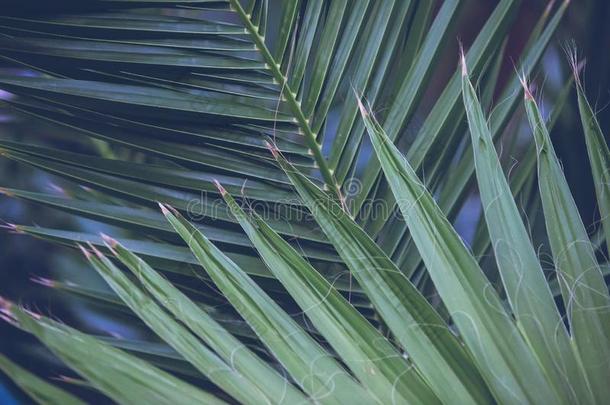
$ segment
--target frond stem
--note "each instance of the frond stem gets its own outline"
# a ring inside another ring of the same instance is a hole
[[[259,33],[257,28],[252,22],[238,0],[230,0],[231,7],[240,17],[245,25],[245,27],[252,37],[257,47],[260,51],[274,78],[280,85],[282,89],[282,94],[289,106],[295,119],[304,133],[306,143],[311,152],[326,185],[335,196],[343,203],[344,201],[341,194],[340,188],[322,153],[320,144],[317,142],[316,137],[312,130],[308,120],[302,110],[294,92],[289,88],[287,77],[281,72],[280,67],[276,62],[266,45],[263,38]]]

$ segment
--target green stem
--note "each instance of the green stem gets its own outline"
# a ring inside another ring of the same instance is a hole
[[[257,27],[253,25],[248,15],[244,10],[238,0],[230,0],[231,6],[237,13],[243,21],[247,30],[251,35],[256,45],[270,69],[276,81],[281,85],[282,93],[292,112],[294,117],[304,133],[306,143],[311,152],[323,178],[327,188],[343,203],[343,200],[339,186],[322,153],[320,144],[316,141],[316,136],[309,125],[309,121],[304,114],[294,92],[290,88],[287,81],[287,77],[282,73],[279,66],[265,44],[264,39],[259,33]]]

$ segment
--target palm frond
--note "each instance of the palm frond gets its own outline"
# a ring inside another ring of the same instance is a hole
[[[497,85],[506,59],[507,38],[521,2],[500,0],[463,55],[462,68],[452,69],[429,108],[424,102],[444,51],[458,48],[452,40],[464,1],[334,0],[95,0],[4,11],[0,14],[0,59],[28,74],[1,73],[0,88],[13,94],[6,102],[17,116],[33,121],[42,131],[17,139],[0,139],[0,155],[18,163],[30,165],[61,179],[61,194],[3,184],[0,193],[107,225],[114,238],[56,225],[7,224],[9,230],[73,248],[84,244],[87,261],[111,288],[69,280],[32,279],[57,294],[74,296],[96,309],[146,331],[145,338],[87,334],[3,299],[2,318],[33,335],[82,378],[86,386],[119,403],[477,403],[601,403],[609,396],[608,264],[599,259],[604,239],[609,244],[608,147],[576,73],[577,96],[602,224],[594,238],[587,234],[548,134],[569,99],[573,78],[566,80],[547,126],[523,79],[513,74],[502,88]],[[550,3],[532,28],[516,66],[524,78],[535,74],[570,2]],[[0,367],[37,402],[80,403],[80,399],[0,357]],[[475,176],[483,209],[470,250],[452,224],[472,191]],[[524,219],[543,215],[553,263],[542,263]],[[521,94],[535,140],[521,150],[511,121],[520,121]],[[512,136],[508,150],[522,158],[515,174],[508,176],[497,143]],[[381,216],[369,202],[380,201],[385,209]]]

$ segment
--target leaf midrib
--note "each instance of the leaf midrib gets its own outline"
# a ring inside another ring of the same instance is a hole
[[[286,101],[293,115],[294,120],[299,126],[303,132],[306,143],[311,152],[325,183],[326,188],[330,190],[333,195],[342,201],[340,187],[337,182],[322,153],[321,146],[316,140],[317,136],[313,132],[308,119],[301,108],[300,102],[296,99],[296,95],[289,86],[288,79],[280,70],[280,66],[268,49],[264,41],[264,37],[260,35],[257,28],[252,22],[242,7],[238,0],[230,0],[231,8],[237,13],[251,37],[264,60],[268,66],[274,78],[279,84],[281,88],[280,95],[284,101]]]

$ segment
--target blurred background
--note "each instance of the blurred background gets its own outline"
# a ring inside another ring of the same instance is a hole
[[[9,224],[39,225],[77,230],[112,233],[112,229],[104,228],[97,223],[76,218],[59,211],[0,195],[0,295],[34,308],[44,308],[44,312],[89,332],[109,331],[120,336],[137,338],[143,332],[100,313],[98,309],[73,296],[58,293],[46,285],[46,279],[80,281],[103,284],[73,250],[13,232]],[[556,37],[544,56],[542,68],[534,79],[538,86],[537,95],[542,98],[547,115],[553,105],[553,99],[570,73],[563,47],[573,39],[579,51],[579,57],[587,60],[583,76],[587,93],[597,113],[602,129],[606,135],[610,133],[610,51],[610,2],[603,0],[578,0],[571,4]],[[595,205],[592,182],[575,97],[572,96],[552,134],[556,149],[563,163],[565,172],[586,225],[595,223]],[[467,47],[498,2],[490,0],[470,0],[463,8],[452,41],[447,41],[446,49],[426,94],[422,111],[429,109],[457,66],[458,37]],[[0,352],[8,354],[22,364],[46,376],[62,377],[67,372],[60,364],[55,363],[31,337],[12,328],[4,322],[0,322]],[[549,2],[540,0],[531,0],[523,3],[507,42],[507,54],[499,78],[499,86],[515,73],[514,64],[533,26]],[[0,186],[57,193],[61,194],[63,180],[0,156]],[[61,134],[53,133],[54,129],[35,121],[16,116],[0,100],[0,138],[18,141],[27,136],[42,140],[48,138],[61,143]],[[478,219],[478,210],[475,202],[463,210],[457,225],[466,239],[474,232]],[[26,399],[0,373],[0,404],[25,403]],[[14,68],[0,62],[0,74]],[[524,137],[530,136],[526,125],[522,132]],[[0,99],[11,97],[9,93],[2,92]],[[54,2],[53,7],[59,10],[62,2]],[[20,70],[18,74],[26,76],[31,72]],[[16,1],[8,7],[22,7]]]

